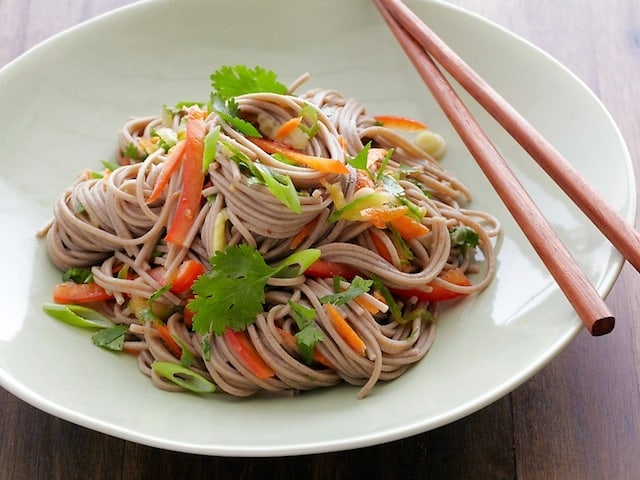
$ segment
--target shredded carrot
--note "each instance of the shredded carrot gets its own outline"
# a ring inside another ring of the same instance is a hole
[[[373,181],[367,174],[367,173],[360,169],[357,169],[356,172],[355,189],[358,190],[365,187],[374,188],[375,186]]]
[[[376,227],[381,229],[386,227],[388,223],[392,222],[397,219],[406,215],[409,209],[405,206],[400,206],[396,207],[373,207],[365,208],[360,211],[360,216],[365,220],[370,222]]]
[[[363,294],[355,298],[354,301],[359,305],[370,313],[375,314],[379,312],[379,308],[375,303],[370,300],[368,296]]]
[[[295,235],[290,244],[290,248],[293,249],[297,248],[305,239],[307,239],[315,227],[317,223],[317,218],[305,224],[301,230]]]
[[[170,151],[167,158],[163,164],[162,169],[157,179],[152,192],[146,202],[148,205],[157,199],[168,184],[170,179],[177,169],[181,162],[185,142],[181,141]]]
[[[284,342],[289,348],[294,349],[298,349],[294,335],[282,329],[277,328],[278,332],[281,336]],[[328,367],[328,368],[335,369],[335,367],[330,360],[325,357],[318,349],[314,348],[312,356],[313,361],[319,363]]]
[[[301,153],[277,142],[275,142],[262,138],[256,138],[252,137],[248,139],[265,151],[270,154],[278,153],[297,163],[305,166],[322,173],[348,174],[349,172],[346,166],[342,161],[335,159],[313,156]]]
[[[295,117],[288,120],[281,125],[276,132],[274,138],[277,141],[283,140],[285,138],[298,128],[302,120],[302,117]]]
[[[332,304],[328,303],[324,305],[325,311],[327,313],[332,324],[338,333],[353,350],[360,355],[364,357],[366,350],[366,345],[364,342],[341,314],[337,308]]]
[[[155,327],[163,341],[165,345],[173,356],[179,359],[182,354],[182,349],[171,335],[167,326],[162,324],[155,324]]]
[[[429,228],[416,220],[406,215],[390,220],[390,223],[398,232],[403,239],[408,240],[421,237],[430,232]]]

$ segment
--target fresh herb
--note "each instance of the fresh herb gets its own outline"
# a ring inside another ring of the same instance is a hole
[[[240,65],[230,66],[226,65],[219,69],[210,76],[212,86],[217,92],[222,99],[228,99],[240,95],[259,92],[269,92],[281,94],[286,94],[288,90],[287,87],[278,81],[276,73],[258,66],[252,69],[244,65]]]
[[[211,110],[216,113],[221,119],[230,125],[230,126],[246,136],[261,138],[262,136],[258,130],[250,123],[241,118],[238,106],[234,98],[230,98],[225,100],[220,96],[212,92],[210,99]]]
[[[160,362],[156,361],[151,364],[151,368],[158,374],[177,385],[189,391],[196,393],[213,393],[216,389],[215,385],[202,376],[181,365],[170,362]]]
[[[92,342],[97,346],[111,350],[118,351],[123,351],[125,336],[128,330],[128,325],[115,325],[115,326],[101,330],[96,333],[92,336]]]
[[[136,145],[132,142],[129,142],[125,147],[123,151],[123,156],[130,159],[135,161],[138,160],[142,160],[143,156],[138,149]]]
[[[324,296],[320,298],[320,303],[331,303],[337,306],[343,305],[368,292],[374,281],[364,279],[359,276],[355,276],[351,282],[347,290]]]
[[[93,282],[93,276],[90,268],[78,267],[71,267],[66,270],[62,276],[62,281],[71,281],[78,284],[91,283]]]
[[[369,171],[367,163],[368,159],[368,155],[372,144],[370,140],[360,151],[356,156],[349,159],[347,161],[348,164],[355,168],[366,172],[369,177],[373,179],[371,172]]]
[[[317,343],[325,338],[323,333],[314,320],[316,316],[315,309],[307,307],[301,304],[295,302],[289,301],[292,315],[298,327],[299,331],[294,335],[298,349],[302,357],[307,364],[311,363],[314,349]]]
[[[192,365],[195,359],[194,355],[190,351],[184,341],[176,335],[172,335],[172,337],[176,343],[180,346],[182,352],[181,354],[180,363],[182,366],[187,368]]]
[[[102,160],[101,163],[105,169],[106,169],[112,172],[119,168],[118,164],[106,160]]]
[[[237,148],[229,143],[224,143],[224,145],[231,153],[231,159],[243,167],[252,175],[250,181],[266,186],[274,196],[295,213],[302,213],[299,195],[291,178],[287,175],[276,171],[262,164],[254,162]]]
[[[474,248],[479,244],[480,239],[479,235],[471,228],[467,226],[462,227],[457,227],[453,229],[450,233],[451,242],[453,247]]]
[[[168,152],[170,148],[176,145],[178,141],[178,137],[176,132],[172,129],[167,127],[163,127],[152,130],[150,136],[159,138],[158,139],[157,147],[162,148],[165,152]]]
[[[250,245],[242,244],[228,247],[223,251],[219,251],[210,259],[212,270],[200,276],[191,288],[197,296],[188,304],[188,308],[195,312],[193,323],[194,330],[201,335],[211,332],[221,336],[228,327],[238,332],[253,323],[257,315],[264,311],[266,281],[277,275],[299,275],[321,255],[318,250],[306,250],[293,254],[282,261],[278,267],[269,266],[258,251]]]
[[[301,213],[302,211],[299,196],[295,186],[292,180],[288,175],[277,172],[260,163],[254,163],[255,168],[259,174],[261,179],[274,196],[295,213]]]

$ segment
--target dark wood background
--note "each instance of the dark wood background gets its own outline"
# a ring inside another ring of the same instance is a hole
[[[280,458],[224,458],[175,453],[132,443],[97,433],[45,414],[0,388],[0,479],[87,479],[207,478],[222,479],[276,478],[339,479],[346,478],[469,479],[640,479],[640,327],[640,281],[636,271],[626,265],[607,302],[618,318],[614,333],[595,339],[584,332],[548,366],[518,389],[473,415],[433,431],[388,444],[344,452]],[[488,18],[540,46],[570,68],[601,98],[622,130],[637,168],[640,160],[640,2],[636,0],[452,0],[456,4]],[[68,27],[131,1],[125,0],[0,0],[0,65],[4,65],[35,44]]]

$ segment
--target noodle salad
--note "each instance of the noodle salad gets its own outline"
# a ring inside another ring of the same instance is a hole
[[[159,116],[130,118],[120,130],[118,163],[106,163],[100,172],[84,170],[53,206],[53,220],[41,231],[51,262],[64,273],[44,311],[63,322],[95,330],[91,339],[99,347],[135,355],[140,369],[159,389],[203,393],[218,391],[244,397],[264,391],[293,393],[345,382],[360,387],[359,398],[366,396],[377,382],[395,379],[425,356],[433,342],[441,303],[476,293],[490,284],[496,267],[492,243],[500,230],[498,221],[487,213],[463,207],[471,201],[470,191],[437,161],[446,148],[443,140],[419,121],[392,115],[370,116],[363,105],[334,90],[313,89],[301,94],[294,93],[308,78],[304,75],[286,87],[271,70],[225,65],[211,75],[212,90],[208,103],[186,102],[163,108]]]

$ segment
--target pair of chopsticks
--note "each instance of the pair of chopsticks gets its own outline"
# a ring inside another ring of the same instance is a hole
[[[640,234],[604,200],[548,141],[474,71],[400,0],[373,0],[384,19],[460,137],[488,179],[590,333],[595,336],[603,335],[612,331],[615,321],[609,309],[523,187],[439,69],[435,62],[439,63],[523,148],[547,173],[635,268],[640,271]]]

